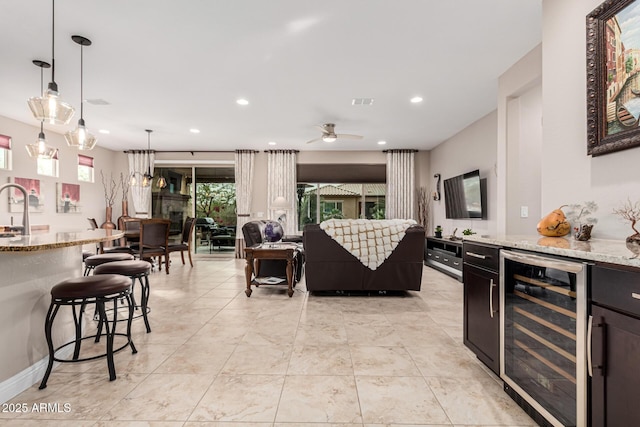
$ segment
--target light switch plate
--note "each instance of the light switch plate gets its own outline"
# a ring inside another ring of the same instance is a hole
[[[521,206],[521,210],[520,214],[521,218],[527,218],[528,216],[528,206]]]

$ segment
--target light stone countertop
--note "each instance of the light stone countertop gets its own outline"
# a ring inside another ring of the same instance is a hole
[[[118,239],[124,236],[124,232],[119,230],[113,230],[97,229],[95,230],[69,231],[38,233],[26,236],[19,235],[12,237],[6,237],[0,238],[0,252],[31,252],[94,243],[104,242]]]
[[[627,248],[624,240],[591,239],[586,242],[578,241],[569,236],[561,237],[546,237],[538,235],[517,235],[479,236],[464,236],[464,241],[483,243],[506,247],[532,251],[579,259],[636,267],[640,267],[640,258],[633,258],[634,254]]]

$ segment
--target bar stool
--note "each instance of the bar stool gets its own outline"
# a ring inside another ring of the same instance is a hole
[[[65,280],[55,285],[51,290],[51,303],[45,319],[45,332],[49,353],[49,359],[47,369],[39,388],[44,389],[50,375],[54,361],[63,362],[79,362],[97,359],[106,356],[110,381],[116,380],[115,366],[113,358],[114,354],[130,345],[133,354],[138,353],[131,338],[131,324],[133,316],[133,305],[131,301],[131,282],[124,276],[113,274],[112,275],[84,276]],[[53,349],[52,327],[60,306],[71,306],[75,327],[75,339]],[[84,307],[87,303],[95,303],[97,308],[100,321],[96,334],[82,338],[82,314]],[[79,358],[80,354],[81,342],[86,339],[95,338],[95,342],[99,342],[104,324],[107,344],[105,353],[89,357]],[[129,303],[129,311],[126,333],[116,333],[118,301],[124,297]],[[61,359],[55,356],[56,351],[73,344],[74,352],[71,359]],[[113,348],[115,335],[127,337],[127,342],[117,349]],[[113,321],[108,321],[105,308],[105,303],[113,303]]]
[[[120,261],[132,260],[134,259],[133,255],[125,253],[109,253],[107,254],[100,254],[94,255],[87,257],[84,261],[85,265],[84,276],[88,276],[94,268],[105,263]]]
[[[117,274],[127,276],[131,279],[132,294],[131,299],[135,309],[141,308],[141,314],[133,317],[136,318],[142,316],[146,327],[147,333],[151,332],[147,314],[151,310],[148,306],[149,292],[149,274],[151,271],[151,265],[148,261],[134,260],[127,260],[123,261],[115,261],[101,264],[95,267],[94,272],[94,276],[108,274]],[[133,293],[133,289],[136,282],[136,278],[141,285],[141,305],[137,307]]]

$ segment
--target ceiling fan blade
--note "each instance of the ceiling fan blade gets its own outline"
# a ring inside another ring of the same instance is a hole
[[[347,134],[338,134],[335,136],[339,139],[347,139],[358,140],[363,139],[363,136],[359,135]]]
[[[323,133],[323,134],[328,133],[328,131],[325,126],[319,125],[315,125],[316,128],[320,129]]]
[[[323,140],[321,139],[323,138],[317,138],[306,142],[308,144],[313,143],[319,141]]]

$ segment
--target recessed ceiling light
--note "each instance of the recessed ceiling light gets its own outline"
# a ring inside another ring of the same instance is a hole
[[[200,130],[195,128],[193,128],[189,130],[191,131],[189,132],[196,134],[200,133]]]
[[[423,98],[419,96],[416,96],[410,99],[411,104],[412,103],[419,103],[423,101]]]
[[[105,129],[100,129],[98,132],[101,134],[110,134],[110,131]]]
[[[243,98],[241,98],[236,100],[236,103],[240,105],[248,105],[249,103],[249,101]]]
[[[382,140],[380,141],[378,141],[377,144],[380,145],[385,145],[386,143],[386,141]]]
[[[268,144],[268,145],[273,146],[275,146],[277,143],[273,141],[269,141]]]

